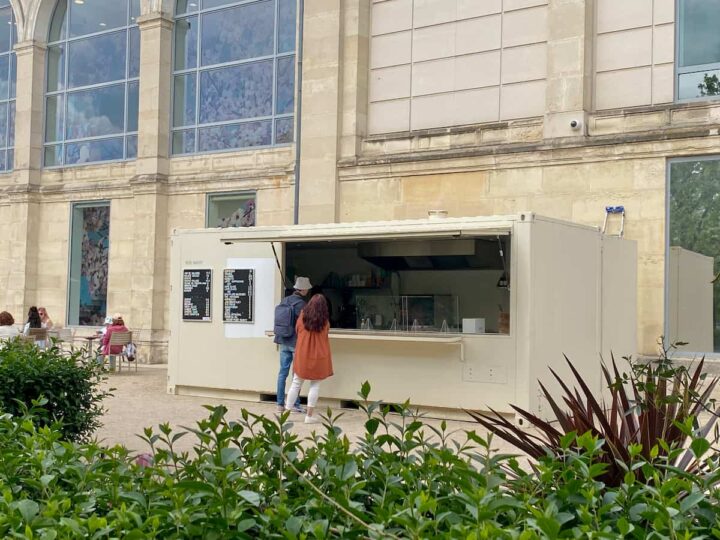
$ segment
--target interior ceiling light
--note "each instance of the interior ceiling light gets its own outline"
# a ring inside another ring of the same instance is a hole
[[[78,5],[83,5],[85,2],[85,0],[74,0],[74,3]]]
[[[100,25],[98,26],[105,27],[107,26],[106,23],[102,22],[98,24]]]

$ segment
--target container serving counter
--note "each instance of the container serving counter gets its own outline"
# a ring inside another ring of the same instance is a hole
[[[285,292],[281,273],[293,270],[324,286],[337,327],[330,332],[335,375],[323,383],[320,397],[334,405],[355,399],[364,380],[372,384],[372,398],[399,404],[408,399],[415,405],[426,408],[495,410],[512,414],[511,403],[544,416],[547,411],[537,380],[556,392],[548,367],[569,378],[565,354],[600,394],[601,390],[601,356],[624,356],[636,353],[637,256],[635,242],[603,235],[595,228],[524,213],[518,215],[447,219],[174,231],[171,243],[171,282],[168,393],[253,400],[274,399],[278,367],[278,350],[272,340],[273,310]],[[481,334],[462,333],[461,318],[485,318],[488,330]]]

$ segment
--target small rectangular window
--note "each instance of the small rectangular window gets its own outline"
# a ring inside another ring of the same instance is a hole
[[[677,94],[679,100],[720,95],[720,82],[718,78],[720,71],[720,33],[716,32],[720,21],[720,2],[709,2],[705,0],[679,0],[678,15]]]
[[[218,227],[222,228],[231,227],[250,227],[255,226],[256,208],[255,193],[222,193],[220,194],[209,194],[207,201],[207,215],[206,226],[213,228]]]
[[[76,326],[100,326],[107,314],[107,296],[110,231],[110,206],[108,202],[94,202],[92,203],[79,203],[72,206],[71,226],[68,307],[68,324]]]

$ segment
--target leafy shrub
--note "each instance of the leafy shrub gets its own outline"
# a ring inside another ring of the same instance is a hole
[[[630,464],[635,460],[634,452],[639,452],[645,460],[673,457],[672,465],[688,472],[707,472],[702,458],[718,440],[717,430],[711,441],[707,439],[716,423],[718,414],[711,408],[711,395],[718,382],[718,378],[705,383],[703,372],[704,359],[700,361],[693,371],[668,359],[669,349],[664,349],[659,360],[643,363],[631,363],[630,374],[620,373],[613,357],[612,372],[603,364],[602,369],[610,394],[610,406],[598,399],[567,357],[566,361],[576,380],[578,388],[571,389],[559,375],[550,370],[564,392],[560,404],[540,382],[540,387],[554,414],[556,420],[548,422],[529,412],[513,405],[514,410],[534,427],[537,433],[516,427],[513,423],[496,412],[489,414],[467,411],[473,418],[490,431],[535,459],[539,459],[549,454],[559,459],[567,452],[564,436],[589,433],[603,444],[599,458],[604,465],[603,482],[616,486],[624,482]],[[649,480],[645,469],[641,467],[633,470],[636,479]],[[700,415],[706,412],[711,415],[702,426],[699,421]],[[692,446],[682,451],[692,439]]]
[[[0,537],[52,538],[234,538],[465,539],[628,538],[712,538],[720,518],[718,491],[710,489],[718,475],[680,474],[668,465],[675,456],[646,459],[636,446],[631,449],[631,470],[643,467],[650,482],[637,482],[631,473],[617,488],[601,481],[608,464],[602,463],[603,441],[590,434],[561,437],[562,458],[540,457],[533,472],[524,471],[513,457],[492,454],[490,443],[471,431],[451,437],[444,424],[437,428],[427,425],[406,406],[396,415],[381,403],[364,401],[361,406],[366,413],[365,432],[357,442],[347,440],[331,415],[312,437],[302,440],[292,432],[287,413],[273,419],[244,412],[238,420],[229,420],[223,407],[211,408],[209,416],[187,431],[173,432],[167,424],[143,434],[153,458],[140,467],[124,447],[103,448],[95,444],[75,444],[63,441],[57,426],[36,427],[31,415],[0,417]],[[193,453],[176,452],[173,448],[180,437],[194,437]],[[704,458],[710,470],[718,471],[716,455]]]
[[[22,406],[28,406],[34,401],[45,398],[43,409],[35,411],[35,419],[42,425],[61,420],[63,437],[70,440],[81,440],[87,438],[99,425],[103,410],[101,402],[109,394],[100,388],[102,369],[96,362],[84,361],[79,353],[67,354],[54,345],[44,350],[21,340],[11,340],[0,349],[0,410],[16,415],[20,413]]]

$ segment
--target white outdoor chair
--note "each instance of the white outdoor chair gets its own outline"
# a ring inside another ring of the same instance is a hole
[[[111,369],[112,370],[114,366],[116,357],[118,360],[118,372],[121,370],[123,358],[127,362],[129,368],[129,362],[125,353],[125,346],[132,342],[132,332],[127,332],[113,332],[110,337],[109,345],[109,349],[115,347],[122,346],[122,351],[119,353],[105,355],[108,357]],[[137,360],[135,363],[135,369],[137,372]]]

